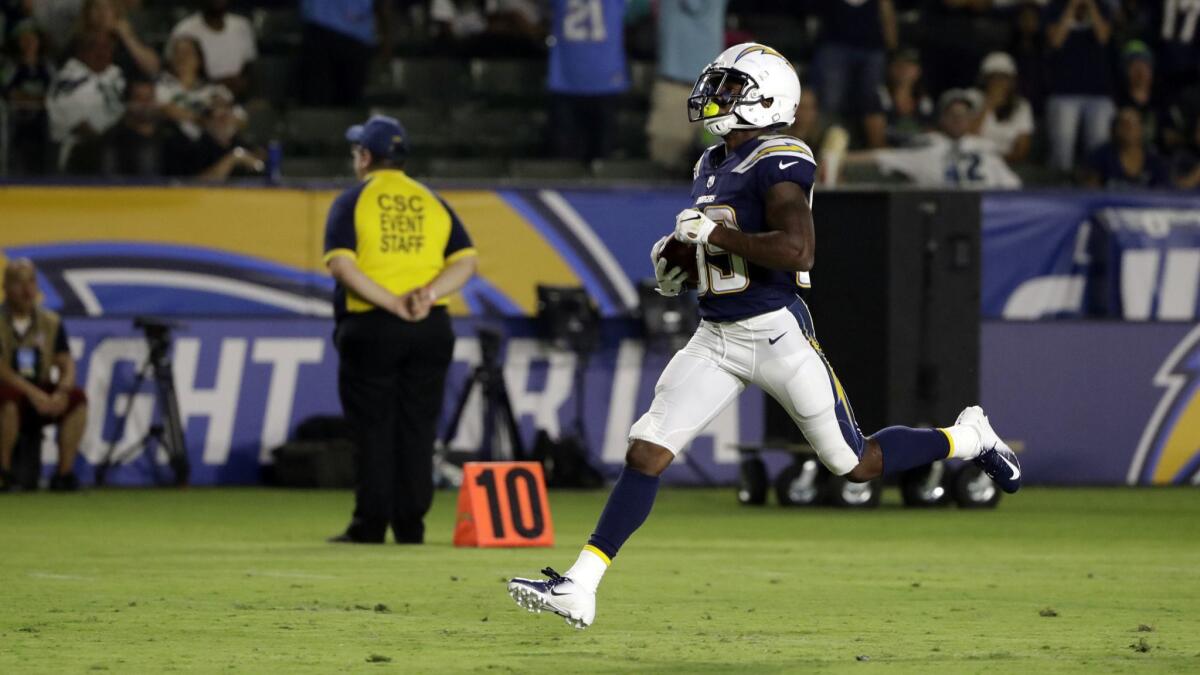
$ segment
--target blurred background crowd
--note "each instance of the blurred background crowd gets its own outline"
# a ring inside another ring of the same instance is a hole
[[[686,122],[685,101],[699,72],[724,46],[749,40],[771,44],[798,65],[804,90],[793,132],[818,151],[825,183],[898,181],[933,186],[997,187],[1081,185],[1100,188],[1200,189],[1200,0],[437,0],[0,0],[0,172],[11,180],[69,176],[116,180],[345,177],[349,172],[343,129],[374,111],[395,115],[406,125],[412,142],[411,173],[443,179],[688,180],[697,149],[714,141]]]

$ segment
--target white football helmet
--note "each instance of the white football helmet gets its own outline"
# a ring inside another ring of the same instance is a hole
[[[729,48],[723,52],[701,73],[688,100],[689,122],[703,121],[706,129],[721,138],[734,129],[761,129],[792,125],[801,94],[801,89],[797,73],[788,60],[772,48],[756,43],[743,43]]]

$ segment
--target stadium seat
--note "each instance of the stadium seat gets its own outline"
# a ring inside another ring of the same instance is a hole
[[[520,159],[511,161],[511,176],[514,178],[552,181],[557,180],[570,180],[588,177],[589,173],[586,167],[581,163],[573,160],[543,159]]]
[[[293,149],[315,153],[336,149],[344,150],[346,146],[344,134],[348,127],[361,122],[366,118],[365,112],[352,109],[337,108],[297,107],[288,112],[285,124],[286,138]]]
[[[256,33],[260,53],[269,54],[293,54],[302,43],[302,26],[298,11],[294,9],[260,9],[252,10],[249,16]]]
[[[592,165],[593,174],[597,179],[623,181],[664,181],[679,177],[671,175],[668,171],[648,160],[640,159],[612,159],[608,160],[596,160]]]
[[[404,101],[444,102],[462,100],[470,95],[471,76],[469,64],[461,60],[449,59],[397,59],[394,66],[395,78]]]
[[[505,177],[507,168],[502,160],[495,158],[435,158],[428,163],[428,175],[437,178],[485,179],[495,179]]]
[[[353,177],[348,154],[338,157],[327,155],[302,157],[290,157],[285,155],[282,164],[282,175],[286,178],[315,178],[344,179]]]
[[[172,29],[177,22],[185,17],[188,11],[188,7],[165,7],[157,6],[149,7],[143,6],[129,15],[130,21],[140,39],[147,44],[157,48],[164,47]]]
[[[630,64],[630,74],[631,86],[630,93],[632,97],[642,99],[647,99],[651,92],[656,74],[656,63],[649,61],[632,61]]]
[[[283,107],[293,95],[295,90],[296,68],[291,57],[271,55],[261,55],[253,67],[253,92],[258,96],[264,98],[278,109]]]
[[[284,130],[281,117],[274,107],[264,101],[251,101],[247,107],[248,123],[243,133],[252,144],[265,145],[272,140],[277,140],[283,136]]]
[[[473,59],[470,64],[474,95],[499,102],[519,102],[527,104],[533,101],[542,101],[546,95],[546,64],[540,61],[526,60],[507,60]]]

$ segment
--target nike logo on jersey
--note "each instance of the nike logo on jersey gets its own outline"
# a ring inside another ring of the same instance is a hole
[[[1003,462],[1010,468],[1012,474],[1011,476],[1011,480],[1015,480],[1020,479],[1021,473],[1018,467],[1013,464],[1002,455],[998,455]]]
[[[781,339],[787,334],[787,330],[786,332],[774,338],[768,340],[770,345],[773,345]]]
[[[781,161],[779,165],[780,170],[784,170],[799,163],[799,160],[788,163],[785,163]]]

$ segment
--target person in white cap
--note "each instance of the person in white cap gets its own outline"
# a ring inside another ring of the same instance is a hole
[[[1008,189],[1021,187],[1021,180],[1008,166],[992,141],[971,133],[970,128],[980,109],[980,104],[974,93],[963,89],[949,89],[939,99],[939,129],[921,135],[913,147],[868,150],[847,153],[843,165],[860,165],[873,164],[884,173],[901,175],[918,186],[939,188]]]
[[[1018,93],[1016,64],[1012,57],[1006,53],[997,51],[989,54],[982,63],[979,78],[980,89],[974,92],[982,104],[973,126],[973,131],[980,136],[993,142],[997,150],[1009,164],[1016,164],[1025,160],[1029,155],[1034,127],[1034,119],[1030,104]]]

